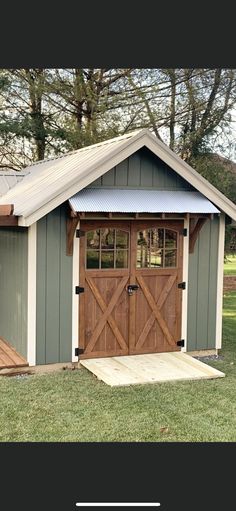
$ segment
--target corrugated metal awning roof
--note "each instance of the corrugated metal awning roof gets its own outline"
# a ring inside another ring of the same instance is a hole
[[[162,212],[169,213],[219,213],[220,211],[207,199],[200,192],[178,191],[169,191],[128,189],[87,188],[79,192],[69,199],[70,205],[75,212],[113,212],[126,213],[130,212],[154,213]]]

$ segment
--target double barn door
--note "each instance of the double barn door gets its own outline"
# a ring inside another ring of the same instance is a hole
[[[181,348],[176,344],[181,338],[181,290],[178,286],[182,279],[183,221],[156,221],[93,221],[82,221],[80,227],[84,234],[80,240],[80,286],[85,289],[79,298],[79,347],[85,349],[82,358],[102,357],[135,354],[175,351]]]

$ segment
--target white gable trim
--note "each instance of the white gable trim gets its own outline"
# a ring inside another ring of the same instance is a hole
[[[223,194],[218,190],[194,169],[191,167],[183,160],[166,146],[160,147],[161,142],[152,139],[153,137],[150,133],[150,138],[145,145],[157,156],[161,159],[182,177],[206,197],[233,219],[236,219],[236,205],[231,201]],[[159,146],[157,149],[157,141]]]

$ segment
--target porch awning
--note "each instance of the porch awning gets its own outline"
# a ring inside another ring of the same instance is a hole
[[[151,190],[129,189],[86,188],[82,190],[69,199],[70,205],[75,212],[95,212],[134,213],[217,213],[221,213],[212,203],[199,192],[183,191],[167,191]]]

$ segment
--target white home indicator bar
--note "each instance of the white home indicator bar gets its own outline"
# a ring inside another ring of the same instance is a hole
[[[76,505],[78,507],[156,507],[160,506],[160,503],[156,502],[149,502],[145,503],[135,502],[103,502],[77,502]]]

